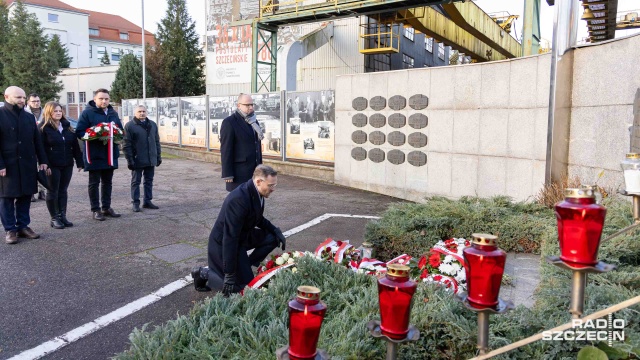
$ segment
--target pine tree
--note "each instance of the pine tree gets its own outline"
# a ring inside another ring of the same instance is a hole
[[[164,56],[164,64],[169,73],[171,92],[168,96],[186,96],[201,95],[205,93],[204,61],[203,52],[199,45],[199,37],[196,31],[195,24],[189,15],[186,8],[186,0],[168,0],[168,8],[164,18],[160,22],[158,26],[157,39],[158,47]]]
[[[55,61],[55,65],[59,68],[67,68],[70,66],[72,59],[69,55],[69,52],[65,45],[61,44],[60,38],[56,33],[49,41],[47,47],[47,52],[51,60]]]
[[[147,91],[147,96],[158,97],[168,97],[172,96],[172,83],[169,72],[166,65],[165,56],[161,48],[158,47],[154,48],[147,44],[145,51],[146,51],[146,57],[145,62],[147,75],[153,79],[154,86],[152,91]]]
[[[101,66],[107,65],[111,65],[109,57],[106,51],[100,59]]]
[[[4,64],[7,60],[6,56],[7,53],[4,47],[6,44],[7,36],[0,35],[0,91],[4,91],[5,88],[9,86],[6,82],[3,73]],[[10,27],[8,15],[8,9],[4,0],[0,0],[0,34],[10,34]]]
[[[119,102],[123,99],[141,98],[143,94],[142,83],[142,63],[134,54],[126,54],[121,57],[119,67],[116,73],[115,79],[111,86],[110,96],[114,102]],[[148,93],[153,93],[153,85],[151,82],[151,77],[147,74],[147,80],[146,84]]]
[[[7,84],[18,86],[24,89],[26,93],[35,92],[39,94],[41,99],[45,101],[55,99],[63,87],[61,83],[57,81],[57,76],[60,72],[60,68],[55,67],[47,54],[47,40],[35,15],[28,13],[22,2],[17,1],[9,23],[11,36],[7,37],[6,42],[3,46],[4,59],[3,75]]]

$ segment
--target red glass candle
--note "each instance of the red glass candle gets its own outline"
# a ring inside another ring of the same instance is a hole
[[[598,252],[607,208],[596,203],[595,193],[590,189],[582,188],[580,189],[565,189],[565,199],[554,206],[558,227],[558,235],[561,255],[560,259],[572,267],[583,267],[596,265],[598,261]]]
[[[478,308],[493,308],[497,306],[499,302],[498,298],[506,260],[506,253],[502,250],[498,248],[496,244],[497,236],[489,234],[472,234],[473,239],[470,247],[464,248],[463,253],[465,264],[465,269],[467,284],[468,300],[471,306]]]
[[[405,265],[392,264],[387,267],[386,276],[378,280],[379,301],[381,321],[381,332],[390,338],[400,340],[406,338],[408,333],[412,300],[417,287],[417,283],[409,279],[409,267]]]
[[[320,331],[327,307],[324,302],[320,301],[320,289],[310,286],[300,286],[297,290],[297,297],[289,302],[289,347],[288,352],[291,359],[313,359],[316,355],[317,344],[319,339]]]

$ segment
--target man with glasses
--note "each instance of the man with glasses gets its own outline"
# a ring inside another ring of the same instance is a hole
[[[32,92],[28,97],[27,106],[24,107],[25,111],[34,115],[36,123],[42,121],[43,116],[43,112],[41,106],[41,101],[38,94]],[[34,202],[38,200],[45,200],[45,192],[46,188],[38,182],[38,194],[37,200],[35,195],[32,195],[31,202]]]
[[[264,136],[256,117],[254,110],[254,104],[251,95],[247,94],[240,94],[238,98],[236,111],[234,113],[223,120],[220,130],[221,155],[222,171],[222,178],[226,183],[226,187],[227,191],[231,191],[240,185],[251,179],[253,172],[257,165],[262,164],[262,155],[261,142]]]
[[[258,165],[253,173],[252,179],[240,185],[227,196],[222,205],[218,217],[210,234],[208,246],[208,267],[198,267],[193,269],[191,273],[196,291],[209,291],[213,288],[222,291],[225,296],[239,292],[254,278],[251,266],[258,267],[271,251],[280,246],[284,252],[287,241],[282,232],[263,216],[265,201],[275,189],[277,185],[277,172],[268,165]],[[250,255],[246,254],[248,250],[253,250]]]

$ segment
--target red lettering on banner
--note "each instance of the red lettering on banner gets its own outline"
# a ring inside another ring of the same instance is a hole
[[[168,142],[172,142],[177,143],[178,141],[178,136],[174,135],[167,135],[167,140]]]

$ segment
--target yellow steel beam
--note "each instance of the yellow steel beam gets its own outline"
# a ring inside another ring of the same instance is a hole
[[[521,44],[514,38],[507,33],[488,15],[472,1],[467,1],[463,3],[455,3],[443,4],[442,6],[447,13],[456,24],[500,53],[508,58],[521,57],[523,52]]]
[[[399,15],[405,19],[403,21],[411,25],[414,29],[423,33],[428,36],[433,37],[436,41],[445,43],[453,48],[479,62],[502,60],[506,58],[505,56],[480,40],[437,11],[429,7],[397,11]],[[420,16],[415,15],[424,11],[424,15]],[[493,24],[499,28],[497,24]]]

